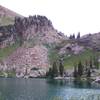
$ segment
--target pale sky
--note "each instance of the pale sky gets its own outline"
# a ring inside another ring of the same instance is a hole
[[[46,16],[52,21],[53,25],[57,30],[61,31],[67,35],[74,33],[80,32],[82,36],[84,34],[91,33],[100,32],[100,0],[0,0],[0,5],[4,6],[22,15],[26,16],[33,15],[37,14]]]

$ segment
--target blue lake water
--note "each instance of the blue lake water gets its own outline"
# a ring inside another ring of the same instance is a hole
[[[1,98],[0,100],[100,100],[100,90],[99,85],[91,85],[91,84],[87,82],[84,82],[80,83],[82,82],[76,83],[75,81],[75,83],[68,81],[58,81],[43,79],[24,79],[4,78],[0,78],[0,98]]]

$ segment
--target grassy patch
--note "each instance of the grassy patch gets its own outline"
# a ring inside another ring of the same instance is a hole
[[[16,75],[15,71],[8,71],[6,72],[0,71],[0,77],[15,77]]]
[[[15,77],[16,75],[17,74],[13,71],[8,71],[10,72],[7,72],[8,77]]]
[[[78,55],[72,55],[69,57],[65,55],[64,58],[64,64],[65,68],[72,68],[74,64],[77,64],[81,59],[81,61],[84,65],[85,61],[88,61],[96,55],[100,55],[100,52],[93,52],[92,50],[88,49],[87,48],[84,52]]]
[[[5,16],[5,17],[0,18],[0,26],[6,26],[4,25],[14,24],[14,17],[9,17]]]
[[[59,55],[57,50],[53,49],[49,49],[49,56],[48,54],[51,65],[53,64],[53,62],[57,61],[59,59]]]
[[[19,47],[19,44],[17,43],[15,44],[14,44],[5,48],[1,49],[0,50],[0,58],[1,60],[7,57],[8,56]]]
[[[80,62],[81,60],[82,64],[86,64],[85,63],[87,60],[89,62],[91,58],[92,60],[94,56],[99,55],[100,55],[100,52],[96,52],[96,50],[94,53],[94,51],[90,49],[86,49],[83,53],[76,55],[72,55],[71,53],[69,57],[68,54],[66,54],[62,56],[64,60],[64,65],[65,69],[68,69],[73,68],[74,65],[78,64],[79,60]],[[53,62],[58,60],[62,57],[58,54],[59,51],[57,47],[57,49],[53,48],[51,49],[49,49],[49,59],[52,66]]]

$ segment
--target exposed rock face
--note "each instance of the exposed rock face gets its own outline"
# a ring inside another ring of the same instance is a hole
[[[16,18],[15,21],[15,27],[17,34],[18,32],[18,36],[19,36],[25,41],[32,39],[34,39],[34,37],[37,38],[38,36],[38,40],[42,42],[43,43],[50,43],[59,42],[60,38],[61,40],[63,36],[64,38],[64,36],[59,35],[57,31],[57,30],[54,29],[50,20],[48,20],[45,16],[41,16],[37,15],[38,16],[29,16],[29,18]]]
[[[42,45],[37,45],[32,48],[27,48],[21,47],[19,48],[12,54],[6,59],[5,59],[3,68],[0,67],[0,70],[5,71],[15,70],[17,78],[18,77],[44,77],[50,65],[49,66],[48,53],[48,49],[46,48]]]
[[[14,43],[15,42],[14,38],[15,40],[15,36],[13,35],[17,35],[15,33],[14,20],[16,16],[19,17],[23,18],[24,17],[20,15],[4,7],[0,5],[0,48],[3,48],[10,45]]]
[[[77,54],[75,55],[82,53],[84,51],[84,47],[83,46],[79,46],[76,42],[76,44],[70,44],[70,43],[66,45],[62,48],[60,50],[59,54]]]
[[[44,76],[50,65],[48,55],[48,50],[45,45],[54,45],[60,42],[65,39],[65,36],[60,32],[59,32],[55,29],[54,28],[51,21],[44,16],[34,15],[36,16],[23,17],[19,15],[16,15],[16,13],[8,11],[8,9],[4,8],[3,9],[0,5],[0,18],[3,17],[7,16],[13,20],[13,25],[12,23],[2,24],[8,26],[2,26],[1,24],[0,31],[0,48],[4,48],[5,47],[13,44],[16,42],[20,42],[21,44],[19,48],[17,48],[17,50],[12,53],[9,57],[4,59],[4,65],[5,67],[0,68],[0,70],[9,71],[7,70],[12,70],[16,71],[16,76],[19,77],[35,77]],[[34,68],[36,69],[38,70],[34,70]],[[12,25],[9,25],[10,24]]]
[[[22,69],[26,67],[29,67],[30,69],[33,68],[47,68],[49,65],[48,59],[47,55],[48,51],[44,46],[40,45],[37,45],[32,48],[27,48],[21,47],[16,50],[13,54],[6,59],[6,63],[8,67],[9,65],[9,67],[14,65],[18,68],[15,69]]]
[[[79,43],[87,47],[93,48],[95,50],[100,51],[100,33],[97,33],[93,34],[89,34],[84,36],[78,40]]]
[[[0,40],[1,48],[4,47],[8,46],[8,44],[11,44],[15,42],[16,40],[16,39],[20,38],[19,39],[22,43],[23,44],[24,42],[29,40],[29,41],[31,40],[38,43],[45,44],[57,43],[61,41],[66,37],[60,32],[60,35],[58,31],[53,28],[51,21],[46,18],[45,16],[41,16],[37,15],[38,16],[31,16],[27,18],[26,17],[22,18],[24,17],[15,17],[15,23],[14,25],[2,26],[0,28]],[[9,38],[12,38],[12,41],[10,41],[6,42],[7,38],[9,41]],[[2,45],[6,44],[5,45],[5,46]]]
[[[0,29],[0,48],[2,48],[6,47],[15,43],[15,37],[14,39],[15,35],[14,37],[15,33],[15,29],[13,25],[10,25],[6,26],[1,26]]]

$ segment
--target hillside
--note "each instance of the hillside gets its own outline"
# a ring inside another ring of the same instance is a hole
[[[68,37],[64,36],[65,35],[54,28],[52,22],[46,16],[36,15],[27,17],[23,17],[1,6],[0,14],[1,25],[0,28],[0,64],[1,64],[0,68],[0,72],[4,72],[3,71],[7,73],[10,72],[18,77],[37,77],[44,76],[50,67],[52,67],[52,66],[54,62],[58,62],[61,59],[63,59],[64,68],[67,69],[73,69],[73,67],[76,63],[77,65],[79,61],[82,61],[83,65],[87,60],[89,62],[90,58],[98,55],[98,60],[100,60],[100,33],[86,35],[78,39],[69,39]],[[8,20],[10,18],[13,20]],[[3,20],[4,17],[4,22]],[[8,19],[6,20],[7,17]]]
[[[95,50],[100,51],[100,33],[96,33],[92,34],[88,34],[80,38],[78,42],[83,45],[89,47],[93,48]]]
[[[60,33],[55,29],[54,28],[51,21],[44,16],[36,15],[38,16],[34,15],[36,16],[22,17],[15,17],[14,24],[15,25],[9,25],[0,27],[0,31],[1,35],[0,40],[0,49],[1,47],[0,54],[1,55],[0,58],[2,63],[0,63],[4,66],[6,65],[7,67],[3,67],[3,70],[7,70],[12,71],[10,70],[15,70],[17,77],[22,77],[26,76],[26,70],[28,70],[28,76],[34,77],[38,75],[40,76],[42,74],[44,75],[50,66],[51,66],[49,61],[48,54],[49,50],[48,47],[51,48],[52,48],[53,44],[54,46],[62,41],[65,37],[60,31]],[[38,70],[34,72],[33,68],[39,69]],[[42,71],[42,72],[39,71],[43,70]],[[2,71],[2,66],[1,69]]]
[[[57,47],[52,48],[49,55],[51,62],[52,63],[55,61],[59,61],[59,59],[63,59],[63,62],[65,69],[73,69],[73,67],[79,63],[80,60],[82,63],[83,64],[85,64],[87,60],[88,64],[89,62],[89,61],[95,57],[98,57],[100,60],[100,51],[97,51],[99,50],[93,48],[90,46],[86,46],[80,43],[78,39],[78,43],[77,40],[67,40],[57,45],[55,46]]]
[[[10,24],[14,24],[14,18],[17,16],[23,17],[22,16],[4,7],[0,5],[0,26],[9,25]]]

